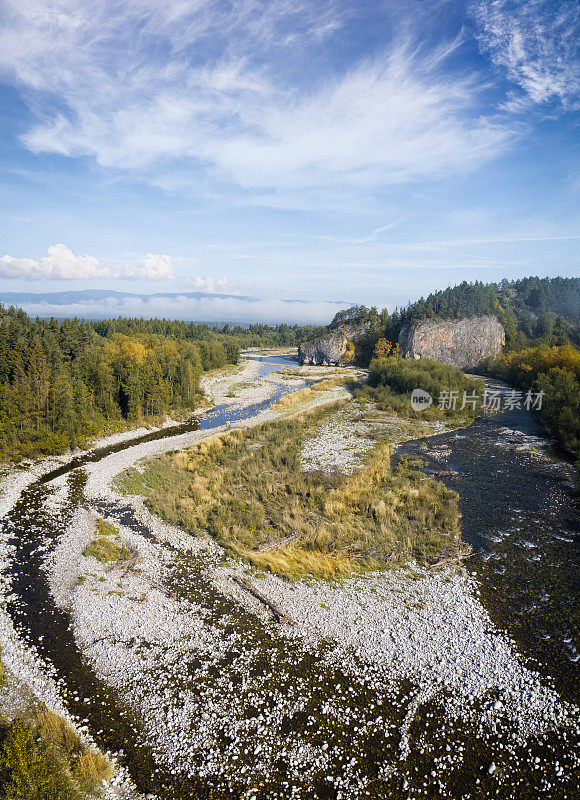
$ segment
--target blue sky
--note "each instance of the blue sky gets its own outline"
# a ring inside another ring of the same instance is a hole
[[[579,275],[580,120],[580,11],[577,3],[542,0],[481,0],[474,2],[431,0],[310,0],[131,0],[4,0],[0,23],[1,195],[0,283],[4,291],[58,291],[93,287],[138,292],[212,291],[264,297],[264,315],[270,318],[280,299],[312,300],[308,316],[321,322],[331,313],[330,299],[392,307],[461,280],[491,280],[528,275]]]

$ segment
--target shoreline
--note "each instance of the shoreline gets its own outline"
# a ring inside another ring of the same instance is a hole
[[[5,604],[12,596],[8,574],[13,548],[4,529],[0,536],[0,651],[3,663],[9,676],[13,709],[26,702],[44,702],[53,711],[64,718],[84,741],[94,746],[93,740],[87,735],[83,720],[78,720],[69,714],[63,702],[51,665],[44,662],[34,647],[29,646],[22,640],[5,608]],[[0,484],[0,519],[4,519],[15,506],[23,492],[48,473],[68,465],[76,459],[139,437],[165,430],[184,423],[167,418],[161,426],[141,427],[97,438],[86,450],[77,450],[61,455],[41,458],[23,467],[15,466],[4,475]],[[264,380],[260,396],[246,389],[244,398],[227,397],[231,383],[244,377],[257,378],[261,363],[249,359],[234,373],[223,370],[205,376],[213,395],[213,405],[192,413],[192,418],[208,416],[219,405],[238,408],[266,399],[275,391],[275,382]],[[104,795],[105,799],[143,800],[143,796],[137,792],[124,767],[116,764],[116,773]],[[193,431],[168,440],[162,439],[148,443],[166,450],[175,449],[175,440],[189,441],[193,432],[200,439],[227,429],[229,424],[216,429],[205,431]],[[48,499],[53,509],[66,499],[65,485],[69,472],[51,482],[58,494]],[[261,352],[277,356],[281,353],[276,349]],[[278,381],[283,387],[289,384]],[[322,399],[328,402],[328,394]],[[113,456],[127,452],[123,450]]]
[[[165,597],[155,587],[159,580],[159,563],[169,579],[174,562],[167,558],[166,544],[182,553],[189,552],[206,574],[210,586],[258,619],[270,632],[314,654],[324,645],[326,662],[389,697],[393,681],[411,680],[418,688],[404,718],[398,755],[388,769],[411,754],[408,733],[418,709],[442,693],[451,692],[446,713],[449,718],[471,723],[485,740],[497,725],[509,723],[515,732],[512,747],[524,747],[530,738],[548,730],[565,729],[573,724],[577,711],[520,662],[512,640],[494,627],[479,600],[474,579],[446,570],[436,575],[412,565],[400,570],[351,577],[336,581],[298,581],[290,584],[272,575],[261,577],[233,560],[222,566],[220,548],[206,537],[194,537],[150,514],[140,497],[120,496],[99,478],[99,486],[92,485],[93,498],[131,506],[137,522],[153,533],[152,542],[121,526],[122,540],[138,549],[145,563],[142,573],[124,580],[123,596],[116,595],[115,579],[101,574],[95,596],[86,585],[74,592],[75,637],[87,650],[94,668],[143,711],[149,738],[156,740],[157,756],[162,763],[192,770],[187,754],[207,746],[211,730],[234,731],[229,708],[209,706],[200,726],[194,720],[201,707],[187,691],[168,703],[176,726],[167,722],[167,686],[178,680],[191,649],[199,649],[211,664],[229,645],[208,620],[204,607],[180,597]],[[236,574],[249,580],[298,624],[292,628],[274,624],[264,606],[234,584],[230,577]],[[263,723],[273,730],[290,711],[283,698],[278,699],[276,715]],[[207,776],[218,775],[225,753],[205,767]],[[155,678],[155,663],[170,663],[172,668]],[[148,598],[138,606],[128,597]],[[324,750],[311,755],[315,762],[324,756]],[[227,695],[226,677],[221,689]],[[362,612],[366,624],[358,624]],[[139,654],[145,647],[147,659]]]
[[[384,774],[409,755],[408,731],[419,708],[447,689],[456,693],[449,705],[450,716],[462,720],[464,715],[483,732],[514,716],[520,746],[543,729],[571,725],[577,709],[566,704],[521,663],[511,639],[495,628],[477,597],[476,582],[444,570],[436,576],[410,565],[407,569],[346,578],[336,582],[300,581],[290,584],[272,576],[260,577],[233,560],[221,565],[220,548],[209,538],[192,536],[150,514],[141,498],[121,496],[109,485],[116,474],[142,460],[170,450],[178,450],[233,427],[247,427],[302,411],[298,407],[285,415],[270,408],[244,421],[134,445],[84,466],[89,473],[85,489],[89,502],[130,506],[136,520],[154,534],[151,540],[120,525],[121,538],[141,556],[140,573],[125,575],[119,588],[119,574],[91,560],[92,581],[77,583],[88,560],[82,554],[95,513],[80,510],[46,563],[53,594],[59,605],[70,605],[75,637],[98,673],[141,710],[148,738],[155,742],[160,762],[196,775],[219,776],[233,767],[240,745],[225,752],[231,763],[227,768],[211,731],[230,731],[234,742],[245,740],[236,717],[241,713],[234,698],[226,709],[216,702],[216,688],[228,696],[226,677],[206,697],[204,707],[190,691],[178,688],[190,652],[198,650],[214,664],[239,640],[213,624],[207,607],[186,597],[173,598],[159,588],[170,582],[183,557],[192,558],[214,591],[248,614],[275,638],[313,654],[335,641],[324,657],[330,669],[339,667],[357,681],[367,682],[388,697],[392,695],[391,679],[415,681],[418,689],[408,704],[401,727],[401,744]],[[295,629],[273,625],[264,607],[230,581],[233,573],[247,578],[297,622]],[[276,710],[262,722],[262,728],[276,731],[294,707],[285,697],[277,697]],[[227,398],[234,409],[249,406],[265,393],[246,386],[244,398]],[[233,375],[213,376],[217,397],[226,399],[227,384],[239,380],[245,369]],[[304,744],[315,767],[330,769],[327,750]],[[266,773],[268,759],[275,756],[273,733],[257,756],[258,769]],[[57,490],[51,501],[57,507],[67,499],[67,473],[51,483]],[[315,405],[349,396],[334,390],[322,392]],[[205,766],[196,765],[194,753],[211,748]],[[155,675],[156,663],[165,660],[170,666],[162,676]],[[167,681],[175,683],[175,698],[166,696]],[[248,377],[259,371],[259,362],[249,362]],[[299,760],[302,772],[295,770],[290,775],[309,774],[306,762]],[[337,701],[335,712],[347,719],[347,710]],[[283,381],[262,380],[271,387]],[[340,787],[350,798],[348,784]],[[366,619],[366,627],[360,624],[361,612]],[[507,688],[498,700],[492,696]],[[546,720],[540,710],[549,709]]]

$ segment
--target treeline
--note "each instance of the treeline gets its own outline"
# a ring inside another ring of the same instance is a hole
[[[580,278],[537,278],[533,277],[514,281],[503,280],[499,283],[467,282],[433,293],[389,314],[384,308],[380,313],[377,309],[358,306],[339,312],[332,321],[330,328],[351,321],[370,321],[370,332],[360,344],[357,357],[360,362],[368,364],[374,353],[374,349],[379,339],[384,339],[396,345],[402,326],[417,320],[433,318],[448,319],[487,315],[497,315],[505,329],[507,349],[520,349],[540,341],[548,345],[559,346],[571,343],[580,344]]]
[[[457,286],[437,292],[419,300],[402,313],[402,321],[406,322],[433,317],[448,319],[491,314],[497,316],[505,329],[507,349],[519,349],[540,338],[547,344],[562,345],[572,342],[580,343],[580,278],[558,278],[553,279],[527,278],[516,281],[503,281],[498,284],[477,282],[472,284],[464,282]]]
[[[231,341],[236,341],[239,348],[262,347],[295,347],[302,341],[316,337],[324,330],[324,326],[279,324],[275,325],[259,324],[251,324],[246,327],[235,325],[212,326],[207,324],[160,319],[118,318],[87,323],[102,336],[109,337],[114,333],[122,333],[128,335],[151,333],[183,340],[204,341]]]
[[[22,310],[0,308],[0,458],[17,458],[62,452],[71,447],[82,446],[90,439],[100,434],[133,427],[137,424],[172,413],[192,411],[201,402],[200,377],[204,371],[237,363],[240,349],[250,347],[293,346],[321,331],[317,326],[263,325],[213,327],[209,325],[159,319],[150,320],[122,318],[100,321],[30,319]]]
[[[580,278],[542,278],[532,277],[514,281],[505,280],[498,283],[466,282],[434,293],[390,314],[385,310],[355,306],[336,315],[329,328],[352,321],[369,322],[369,333],[355,342],[355,357],[360,365],[371,365],[372,393],[383,406],[395,408],[399,405],[396,382],[405,374],[419,368],[416,361],[411,367],[397,362],[396,347],[402,326],[417,320],[432,318],[451,319],[492,314],[499,318],[506,332],[506,347],[504,353],[484,367],[483,371],[506,381],[514,387],[544,392],[542,409],[535,412],[547,428],[576,460],[580,459]],[[377,364],[382,366],[379,376]]]
[[[133,426],[140,421],[176,410],[182,411],[194,409],[200,400],[199,381],[203,371],[238,362],[239,344],[235,338],[212,332],[205,341],[201,331],[199,338],[188,338],[155,331],[153,322],[133,331],[130,326],[89,323],[78,320],[32,320],[22,311],[1,309],[0,314],[0,458],[11,458],[61,452],[70,447],[80,446],[96,435]]]

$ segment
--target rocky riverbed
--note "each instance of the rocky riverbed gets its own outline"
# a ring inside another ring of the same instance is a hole
[[[347,578],[335,583],[306,581],[288,583],[226,560],[216,544],[203,535],[192,536],[150,515],[140,498],[120,496],[110,484],[115,475],[151,455],[183,448],[232,423],[218,425],[133,445],[53,477],[43,500],[48,520],[60,520],[54,540],[39,536],[41,570],[47,577],[51,598],[70,622],[76,645],[95,675],[132,709],[133,746],[150,748],[154,766],[149,785],[158,797],[320,798],[405,797],[573,797],[577,764],[570,742],[578,735],[578,711],[521,659],[514,640],[495,626],[481,603],[475,576],[451,570],[432,573],[412,564],[406,569]],[[217,402],[241,411],[277,396],[283,377],[259,375],[265,362],[253,362],[240,373],[217,377],[211,387]],[[305,462],[328,457],[336,442],[335,459],[355,469],[352,458],[365,444],[364,432],[346,429],[340,420],[320,431],[323,443],[312,441]],[[83,553],[101,515],[114,522],[131,557],[129,564],[106,565]],[[276,624],[265,606],[231,579],[238,574],[284,611],[294,624]],[[255,424],[277,415],[264,406],[236,424]],[[127,750],[127,764],[138,783],[139,761]],[[243,386],[244,398],[230,397],[232,382],[259,386]],[[332,389],[315,402],[345,397],[341,389]],[[96,699],[86,699],[87,718],[94,718]],[[213,421],[219,424],[221,411],[215,409]],[[106,733],[92,729],[97,740]]]
[[[32,590],[28,604],[14,589],[14,566],[18,565],[17,573],[27,572],[23,560],[43,561],[56,601],[70,612],[69,596],[74,590],[79,577],[78,565],[60,557],[63,553],[74,554],[78,562],[83,548],[77,529],[73,526],[74,535],[67,534],[64,524],[71,510],[68,476],[76,476],[80,466],[89,463],[95,466],[105,454],[122,454],[126,442],[138,442],[131,454],[132,461],[147,455],[186,446],[217,430],[224,430],[236,419],[258,416],[265,420],[274,415],[267,408],[282,394],[305,385],[300,377],[283,378],[269,375],[294,363],[266,351],[244,361],[239,369],[213,373],[206,378],[208,397],[216,406],[204,414],[201,422],[180,424],[168,419],[159,429],[144,428],[120,433],[101,439],[86,454],[80,451],[7,470],[0,485],[0,516],[2,523],[0,542],[0,646],[7,679],[3,694],[2,711],[6,719],[16,716],[30,703],[43,702],[70,722],[87,742],[102,741],[102,730],[87,729],[86,705],[92,700],[81,696],[80,689],[67,689],[68,675],[60,675],[45,652],[50,632],[34,635],[27,629],[29,621],[42,629],[42,620],[51,619],[53,612],[50,608],[37,608],[38,595],[43,596],[42,586],[30,587],[28,577],[23,584]],[[105,790],[106,797],[141,798],[123,765],[119,763],[113,781]],[[313,399],[313,404],[347,396],[341,389]],[[233,381],[244,384],[242,397],[231,391]],[[33,507],[42,501],[42,514]],[[119,754],[123,756],[122,747],[113,747]],[[35,578],[42,582],[40,574],[35,573]],[[58,542],[53,553],[54,537]]]

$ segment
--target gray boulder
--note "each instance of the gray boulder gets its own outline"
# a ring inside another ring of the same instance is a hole
[[[299,360],[301,364],[320,365],[326,366],[331,365],[340,365],[344,363],[343,358],[346,352],[348,340],[342,332],[335,332],[319,337],[309,342],[302,343],[299,348]]]
[[[299,359],[301,364],[329,366],[341,366],[348,363],[347,354],[348,343],[367,335],[370,329],[370,321],[357,322],[355,321],[338,326],[330,332],[311,341],[302,343],[299,348]]]
[[[415,322],[403,327],[399,337],[399,347],[402,357],[414,359],[425,358],[436,360],[463,369],[477,366],[486,359],[497,355],[505,343],[505,332],[499,320],[493,315],[452,320],[427,319]]]

